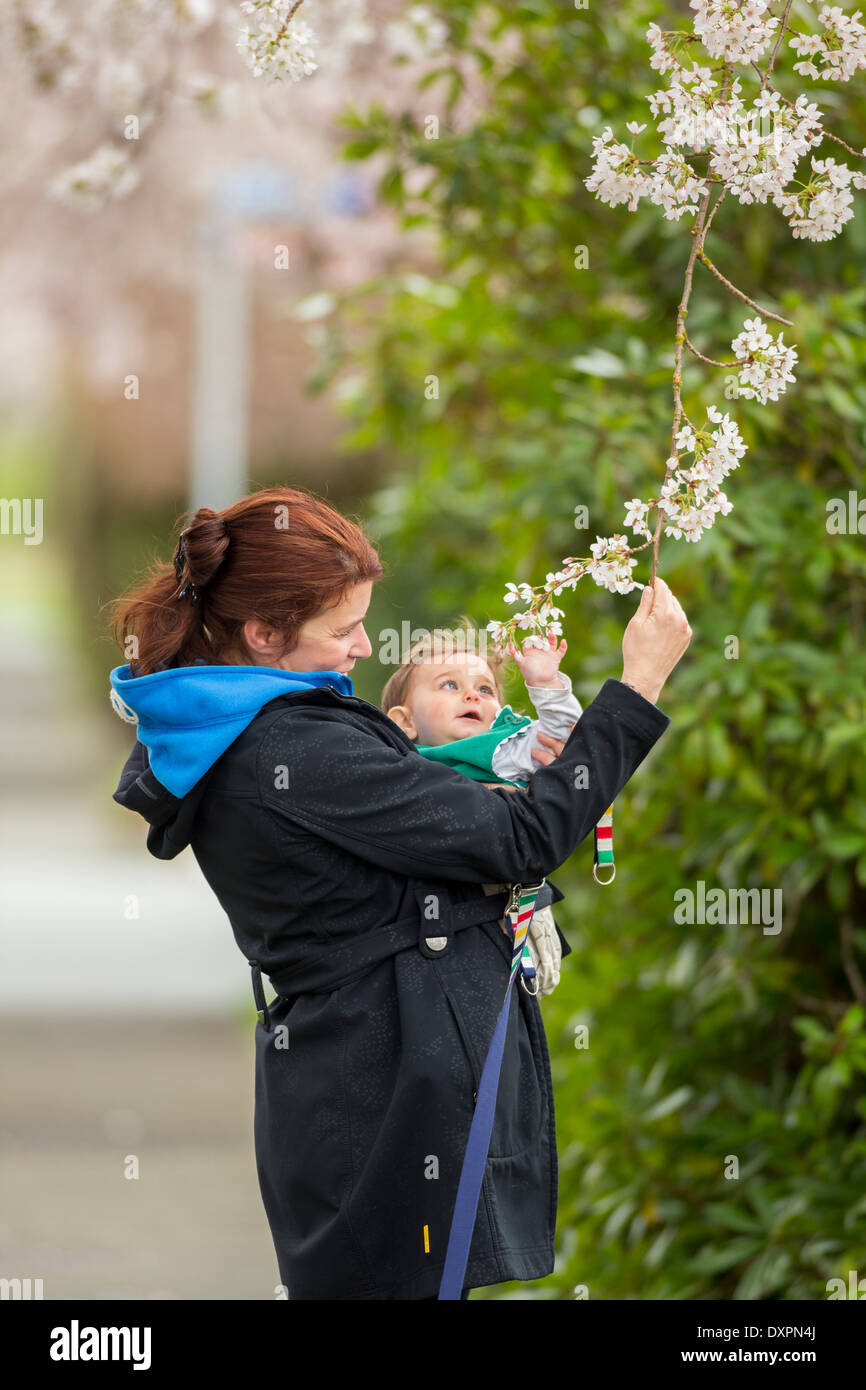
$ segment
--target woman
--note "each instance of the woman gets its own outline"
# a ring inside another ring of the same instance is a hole
[[[189,844],[252,969],[257,1008],[254,1137],[259,1181],[283,1282],[291,1299],[430,1299],[437,1295],[475,1095],[509,972],[510,948],[500,926],[506,895],[485,895],[484,882],[536,883],[564,862],[595,825],[671,722],[653,703],[692,635],[684,613],[662,580],[645,592],[623,638],[623,681],[607,680],[564,744],[552,739],[526,794],[516,798],[422,757],[402,730],[373,705],[354,696],[349,671],[373,651],[362,624],[382,564],[360,528],[311,494],[287,487],[256,491],[219,514],[201,507],[179,540],[174,565],[158,566],[115,607],[115,635],[130,664],[111,671],[112,705],[139,733],[113,798],[148,821],[147,848],[157,858],[172,859]],[[466,1288],[542,1277],[553,1270],[557,1177],[553,1099],[547,1048],[537,999],[518,989],[512,998],[494,1127],[465,1278]],[[562,892],[546,883],[536,905],[561,900]],[[266,1005],[262,971],[278,994]]]

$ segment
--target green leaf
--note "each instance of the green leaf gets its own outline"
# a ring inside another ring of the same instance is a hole
[[[842,417],[860,423],[861,419],[861,410],[850,394],[839,386],[836,382],[829,378],[824,381],[823,386],[825,396],[835,412]]]
[[[866,723],[842,721],[830,726],[823,735],[823,744],[826,749],[831,750],[849,744],[855,744],[858,748],[866,744]]]
[[[816,1104],[823,1113],[830,1113],[835,1109],[840,1093],[850,1081],[850,1066],[838,1057],[817,1071],[812,1083],[812,1096]]]
[[[368,136],[344,144],[341,148],[342,157],[349,160],[358,160],[366,158],[380,148],[383,140],[378,136]]]
[[[686,1267],[691,1272],[713,1275],[730,1269],[748,1259],[761,1249],[762,1241],[743,1237],[731,1241],[720,1247],[705,1247],[688,1261]]]
[[[791,1269],[791,1257],[785,1249],[768,1249],[759,1254],[745,1272],[732,1295],[735,1300],[754,1301],[780,1289],[788,1277]]]
[[[770,793],[766,781],[750,764],[743,762],[736,770],[736,780],[739,788],[751,801],[766,802],[770,799]]]
[[[838,1025],[837,1030],[840,1035],[846,1037],[852,1037],[862,1032],[866,1018],[866,1010],[860,1003],[850,1006]]]
[[[776,1212],[776,1207],[764,1184],[756,1178],[750,1181],[746,1189],[746,1197],[758,1214],[766,1231],[771,1230]]]
[[[567,365],[576,371],[590,375],[611,378],[624,375],[627,369],[621,359],[601,348],[597,348],[591,353],[570,358]]]
[[[445,76],[449,76],[452,70],[446,68],[444,69],[437,69],[424,74],[417,82],[416,86],[419,91],[424,91],[434,82]]]
[[[761,1223],[752,1215],[724,1202],[712,1202],[705,1206],[704,1211],[709,1223],[717,1225],[758,1236],[763,1230]]]
[[[822,841],[822,847],[828,855],[834,858],[845,859],[859,855],[866,850],[866,837],[861,832],[838,829]]]
[[[690,1099],[693,1093],[693,1087],[684,1085],[668,1095],[644,1112],[644,1121],[650,1122],[663,1117],[678,1109]]]
[[[403,172],[398,166],[388,171],[380,181],[379,190],[381,197],[391,203],[400,204],[403,198]]]
[[[833,1035],[824,1028],[817,1019],[807,1016],[797,1016],[792,1023],[793,1029],[815,1048],[827,1049],[833,1043]]]
[[[603,1229],[603,1237],[606,1241],[615,1239],[636,1209],[637,1204],[634,1199],[629,1198],[620,1204],[610,1215]]]

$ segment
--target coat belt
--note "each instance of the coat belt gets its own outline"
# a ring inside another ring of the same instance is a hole
[[[292,999],[302,994],[332,991],[388,957],[412,946],[421,946],[424,955],[441,956],[447,952],[447,938],[450,933],[502,918],[511,895],[508,891],[473,898],[460,902],[451,901],[446,889],[447,908],[441,920],[431,921],[416,913],[332,947],[314,959],[269,975],[272,987],[281,996]],[[553,884],[545,882],[537,898],[536,909],[563,899],[564,894]],[[441,898],[444,890],[441,883],[431,884],[429,889]],[[252,962],[256,994],[256,970],[260,971],[257,963]],[[416,890],[416,897],[424,890]]]

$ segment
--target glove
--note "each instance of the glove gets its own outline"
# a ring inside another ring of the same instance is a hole
[[[547,906],[536,910],[531,921],[528,935],[530,953],[536,968],[539,995],[549,995],[560,981],[561,944],[552,913],[551,908]]]
[[[536,909],[530,924],[528,935],[529,950],[536,971],[538,995],[549,995],[560,981],[561,944],[550,906]],[[509,889],[509,884],[483,884],[482,889],[488,896]],[[499,925],[508,939],[513,939],[507,917],[504,913]]]

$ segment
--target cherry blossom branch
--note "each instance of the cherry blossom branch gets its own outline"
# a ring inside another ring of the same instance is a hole
[[[823,128],[819,109],[804,96],[791,103],[769,82],[786,32],[795,35],[789,46],[808,57],[794,68],[819,77],[811,58],[820,54],[830,76],[848,80],[855,69],[866,66],[866,31],[856,17],[824,5],[818,17],[828,36],[803,36],[786,24],[793,0],[787,0],[781,20],[765,14],[765,6],[744,6],[736,13],[722,0],[694,0],[696,35],[648,27],[647,38],[654,50],[652,67],[674,73],[671,85],[648,98],[653,115],[672,112],[657,124],[667,152],[655,160],[645,160],[614,139],[610,126],[593,141],[595,168],[585,185],[612,206],[624,201],[633,212],[644,195],[663,207],[666,218],[695,214],[676,328],[673,441],[659,498],[627,503],[626,525],[648,537],[642,545],[628,546],[626,536],[598,537],[590,558],[567,557],[560,572],[547,575],[545,586],[507,584],[506,603],[524,599],[529,608],[508,622],[487,624],[497,648],[511,645],[515,627],[531,629],[530,642],[543,645],[549,635],[562,633],[552,599],[588,571],[595,582],[621,593],[636,587],[630,573],[635,555],[652,544],[651,585],[655,580],[663,516],[670,518],[665,533],[696,541],[718,512],[727,513],[732,507],[718,485],[746,450],[735,424],[710,405],[707,427],[696,428],[685,413],[681,397],[683,348],[707,366],[738,369],[740,396],[776,400],[792,376],[797,351],[770,337],[760,316],[793,328],[791,321],[764,308],[721,273],[706,253],[705,245],[713,218],[729,191],[741,202],[766,201],[768,191],[787,217],[794,234],[825,241],[850,218],[848,183],[866,188],[866,177],[828,160],[811,159],[813,176],[796,194],[785,191],[801,153],[827,135],[860,159],[859,153]],[[732,343],[736,359],[724,362],[701,353],[689,339],[685,326],[697,260],[732,294],[757,312]],[[724,136],[702,139],[682,129],[685,118],[725,118],[736,127],[744,106],[732,68],[736,61],[753,66],[762,80],[753,115],[777,114],[778,142],[772,145],[753,131],[746,135],[745,158],[732,159]],[[710,68],[684,69],[674,51],[699,37],[711,57],[721,57],[725,77],[720,96],[714,96]],[[699,177],[678,145],[693,144],[690,154],[710,157],[706,175]],[[773,49],[764,71],[754,61],[755,54],[774,37]],[[694,452],[693,467],[680,469],[679,450]],[[653,506],[658,512],[654,535],[645,521]],[[634,139],[646,126],[630,121],[627,126]],[[719,197],[710,209],[713,183],[723,185]]]
[[[544,586],[507,584],[506,603],[521,599],[530,606],[507,623],[491,622],[487,627],[498,650],[511,644],[515,628],[530,629],[532,643],[546,647],[548,637],[562,632],[552,599],[588,572],[597,584],[621,593],[637,587],[630,573],[638,553],[652,545],[651,585],[655,579],[661,530],[666,516],[665,534],[694,541],[732,506],[719,485],[747,450],[734,421],[708,405],[706,423],[696,426],[685,413],[681,392],[684,347],[705,366],[738,369],[738,396],[774,402],[793,378],[796,350],[768,334],[763,318],[791,327],[793,322],[763,307],[723,275],[704,250],[713,219],[729,192],[743,205],[772,197],[795,235],[819,241],[835,236],[851,216],[849,184],[866,189],[866,176],[828,159],[811,159],[812,175],[805,184],[793,179],[799,158],[826,135],[859,159],[852,147],[823,128],[821,111],[804,96],[791,103],[769,82],[786,35],[800,60],[793,69],[809,76],[848,80],[856,69],[866,68],[866,29],[838,7],[823,5],[817,17],[825,35],[803,35],[786,23],[794,0],[786,0],[781,18],[769,14],[763,2],[734,7],[726,0],[692,0],[694,34],[649,26],[646,37],[653,49],[652,68],[673,74],[671,84],[647,98],[666,152],[646,160],[615,139],[609,126],[593,140],[595,167],[585,185],[611,207],[623,202],[634,212],[643,196],[663,208],[665,218],[695,217],[676,324],[672,444],[659,497],[627,502],[625,525],[647,540],[631,547],[626,536],[598,537],[589,557],[565,557],[562,570],[547,575]],[[292,21],[303,0],[241,0],[240,10],[260,17],[259,32],[243,31],[238,46],[256,75],[270,81],[297,78],[315,70],[309,26]],[[697,261],[756,314],[732,341],[735,361],[721,361],[701,353],[688,338],[685,325]],[[401,39],[410,57],[436,50],[447,30],[422,3],[410,7]],[[776,118],[772,140],[747,130],[739,156],[731,156],[729,130],[771,114]],[[737,63],[754,68],[761,78],[760,93],[747,113],[733,69]],[[699,42],[716,65],[684,67],[675,52]],[[721,135],[689,135],[688,124],[697,121],[723,124]],[[706,172],[698,175],[690,160],[703,154],[708,160]],[[764,71],[754,61],[772,41],[772,51]],[[680,467],[680,453],[694,453],[692,466]],[[658,512],[654,535],[646,519],[652,508]],[[629,121],[627,128],[635,137],[647,126]],[[714,185],[721,187],[718,199],[710,206]],[[725,74],[719,92],[712,75]],[[825,68],[820,74],[812,59],[819,57]]]
[[[856,150],[824,126],[822,130],[822,136],[836,142],[851,155],[858,159],[866,157],[866,150]],[[762,86],[769,86],[770,90],[777,94],[783,104],[792,110],[796,109],[795,104],[783,95],[774,84],[767,82],[762,82]],[[764,77],[764,73],[757,63],[751,63],[758,74]]]
[[[296,0],[289,11],[281,27],[275,35],[273,41],[275,47],[286,37],[293,17],[304,0]]]
[[[708,188],[698,211],[696,225],[690,230],[693,239],[684,277],[683,293],[678,309],[676,331],[676,349],[673,379],[674,391],[674,413],[671,454],[667,461],[662,495],[678,462],[676,447],[682,410],[681,393],[683,345],[686,339],[685,323],[692,286],[693,273],[696,257],[703,254],[703,244],[709,227],[709,223],[724,195],[721,195],[709,218],[707,217],[712,191]],[[653,537],[653,554],[649,584],[653,586],[657,569],[660,537],[664,516],[659,506],[655,533]],[[726,75],[722,93],[723,103],[728,96],[733,78],[732,68],[726,64]]]
[[[770,74],[773,70],[779,50],[787,25],[787,21],[793,0],[786,0],[785,9],[781,19],[777,36],[770,60],[764,77],[762,81],[761,91],[763,92]]]
[[[721,362],[707,357],[698,351],[691,342],[687,335],[684,336],[685,345],[697,359],[709,365],[720,367],[731,367],[740,365],[739,361],[735,359],[727,362]]]

